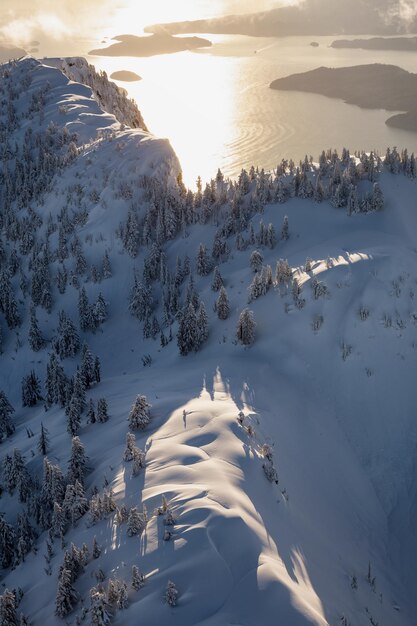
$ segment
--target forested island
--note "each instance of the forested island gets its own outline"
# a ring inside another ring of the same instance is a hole
[[[145,57],[157,55],[166,54],[212,46],[212,44],[209,40],[197,37],[175,37],[165,34],[155,34],[151,36],[120,35],[112,39],[116,42],[107,47],[93,50],[88,54],[102,56],[128,56]]]
[[[417,131],[417,114],[408,112],[417,111],[417,75],[408,72],[396,66],[379,64],[371,64],[352,67],[336,68],[321,67],[314,70],[281,78],[274,81],[269,86],[273,89],[287,91],[299,91],[318,94],[333,98],[338,98],[343,100],[347,103],[370,109],[384,109],[388,111],[402,111],[408,113],[393,116],[386,122],[391,126],[409,130]]]
[[[330,47],[338,49],[356,49],[379,50],[406,51],[417,51],[417,37],[392,37],[388,38],[384,37],[373,37],[375,38],[361,39],[354,39],[350,40],[342,39],[333,41]]]

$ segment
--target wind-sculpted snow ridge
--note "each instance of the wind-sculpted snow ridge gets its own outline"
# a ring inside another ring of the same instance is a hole
[[[69,624],[248,626],[414,626],[416,534],[415,452],[417,448],[415,377],[417,366],[416,313],[416,162],[413,155],[391,149],[383,160],[374,154],[323,152],[318,163],[282,161],[274,172],[243,171],[238,181],[226,181],[221,174],[195,192],[183,187],[179,162],[168,142],[139,129],[127,128],[100,107],[91,89],[49,65],[28,59],[0,67],[0,200],[0,433],[1,441],[0,564],[3,587],[0,615],[5,624],[14,624],[22,612],[33,626]]]
[[[82,57],[66,58],[46,59],[42,62],[47,65],[52,65],[63,72],[70,80],[82,83],[90,87],[100,107],[105,111],[115,116],[120,123],[132,128],[138,128],[147,131],[146,125],[140,112],[135,102],[127,97],[126,91],[119,87],[108,79],[105,72],[97,72],[94,66],[90,64]]]

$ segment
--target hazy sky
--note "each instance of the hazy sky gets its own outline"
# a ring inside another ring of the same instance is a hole
[[[127,23],[129,33],[140,32],[143,27],[152,23],[209,17],[231,13],[243,13],[268,9],[293,0],[284,0],[280,3],[273,0],[64,0],[0,0],[1,7],[0,18],[0,38],[16,44],[26,45],[33,40],[42,40],[54,38],[58,40],[64,37],[84,37],[88,35],[99,36],[100,32],[120,34],[119,29],[126,33]]]

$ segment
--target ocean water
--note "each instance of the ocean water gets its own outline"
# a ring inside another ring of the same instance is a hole
[[[301,159],[307,154],[317,158],[322,149],[347,147],[352,151],[360,149],[384,152],[387,146],[407,147],[411,151],[417,151],[417,134],[386,127],[385,120],[394,113],[381,110],[366,110],[321,96],[294,92],[280,92],[269,89],[270,82],[276,78],[322,66],[339,67],[367,63],[386,63],[400,66],[409,71],[416,71],[416,53],[351,50],[336,50],[328,47],[335,37],[321,37],[313,39],[320,44],[317,48],[310,46],[312,38],[296,37],[265,39],[237,36],[207,36],[215,44],[210,49],[144,58],[122,57],[87,57],[90,62],[110,75],[114,70],[133,70],[142,77],[142,82],[120,83],[137,102],[151,132],[169,138],[180,159],[186,184],[193,187],[198,174],[205,181],[214,176],[219,167],[226,176],[236,177],[242,169],[253,165],[267,169],[274,168],[282,158]],[[90,43],[90,49],[98,45]]]

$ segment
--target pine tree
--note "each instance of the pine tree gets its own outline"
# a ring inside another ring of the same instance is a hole
[[[135,447],[133,449],[133,463],[132,472],[133,476],[137,476],[140,472],[140,470],[144,468],[145,464],[145,455],[139,448]]]
[[[205,276],[211,272],[212,267],[212,263],[210,258],[208,254],[206,246],[202,244],[200,244],[197,256],[196,263],[196,268],[197,274],[201,276]]]
[[[258,272],[262,267],[263,261],[263,257],[261,253],[257,250],[255,250],[251,253],[250,260],[250,265],[251,269],[255,272]]]
[[[105,398],[99,398],[97,404],[97,406],[96,421],[102,423],[106,422],[109,418],[108,413],[107,402]]]
[[[216,266],[214,270],[213,280],[212,282],[211,289],[214,291],[219,291],[219,289],[224,285],[223,280],[219,270],[217,266]]]
[[[87,390],[94,381],[94,362],[92,354],[87,344],[85,342],[82,347],[82,351],[81,374]]]
[[[147,518],[146,511],[139,513],[136,507],[132,507],[130,510],[127,525],[127,532],[128,536],[141,535],[145,529],[147,524]]]
[[[226,320],[229,316],[230,312],[230,308],[227,294],[226,289],[222,286],[220,290],[219,296],[216,303],[216,309],[218,318],[222,320]]]
[[[22,380],[22,406],[26,406],[31,407],[36,405],[38,401],[42,400],[42,397],[40,389],[40,382],[35,373],[33,369],[29,375],[25,376]]]
[[[4,392],[0,390],[0,439],[11,436],[15,432],[15,427],[11,420],[11,416],[15,411],[13,407],[8,400]]]
[[[110,607],[107,601],[105,592],[98,587],[93,587],[90,591],[90,607],[89,611],[90,615],[90,626],[106,626],[110,623],[111,615]]]
[[[39,328],[38,320],[37,320],[35,311],[36,310],[32,309],[31,314],[29,334],[29,344],[31,348],[35,353],[42,349],[45,345],[45,341]]]
[[[7,568],[12,565],[14,559],[14,555],[16,543],[16,537],[15,532],[13,527],[5,521],[3,516],[0,516],[0,563],[3,568]]]
[[[103,259],[102,264],[102,274],[104,279],[109,279],[112,275],[112,270],[108,252],[106,249]]]
[[[96,383],[100,383],[101,379],[101,366],[100,361],[98,356],[95,357],[94,366],[94,375],[95,381]]]
[[[207,339],[209,334],[208,323],[208,318],[206,310],[203,302],[201,302],[197,317],[198,338],[197,345],[195,349],[199,349],[199,348]]]
[[[53,507],[53,512],[51,522],[51,529],[52,535],[57,538],[61,537],[65,534],[67,527],[67,517],[63,507],[62,507],[55,501]]]
[[[133,460],[133,450],[135,449],[136,445],[136,439],[134,434],[132,433],[127,433],[126,438],[126,447],[124,452],[123,459],[124,461],[128,462]]]
[[[284,240],[288,240],[289,238],[289,225],[288,218],[286,215],[284,218],[282,227],[281,232],[281,239]]]
[[[54,342],[54,348],[61,359],[74,356],[78,352],[80,345],[79,337],[74,324],[68,317],[64,311],[61,311],[59,315],[58,330],[58,334]]]
[[[6,588],[4,592],[0,597],[0,622],[1,626],[19,626],[19,622],[16,611],[16,597],[14,593]]]
[[[254,342],[255,334],[255,330],[256,324],[253,316],[253,312],[248,309],[244,309],[241,313],[238,321],[236,333],[237,340],[244,345],[250,345]]]
[[[95,411],[94,402],[90,397],[89,401],[87,413],[87,423],[92,424],[96,423],[96,416]]]
[[[101,548],[98,543],[96,537],[94,536],[93,540],[92,555],[94,559],[100,558],[99,557],[101,553]]]
[[[195,310],[193,305],[191,302],[180,320],[179,329],[177,335],[177,343],[181,355],[186,355],[191,351],[197,350],[199,345],[199,332]]]
[[[78,436],[73,436],[72,441],[71,456],[69,461],[68,470],[68,482],[73,485],[78,480],[83,486],[84,482],[84,476],[87,470],[87,458],[85,454],[84,446]]]
[[[131,585],[133,589],[138,590],[144,586],[144,583],[145,577],[140,571],[136,565],[132,565],[132,578]]]
[[[73,438],[78,434],[81,424],[81,407],[79,402],[75,394],[73,394],[66,410],[67,418],[67,431]]]
[[[71,574],[70,570],[63,568],[60,572],[58,582],[58,587],[55,605],[55,613],[58,617],[63,618],[67,616],[73,609],[78,600],[78,594],[72,585]]]
[[[47,453],[49,448],[49,438],[47,429],[44,427],[42,421],[41,424],[41,431],[38,442],[37,446],[40,453],[45,457]]]
[[[175,585],[172,581],[168,581],[166,590],[164,596],[165,601],[169,606],[174,607],[177,605],[179,592],[178,591]]]
[[[129,422],[129,426],[131,430],[142,430],[150,423],[150,418],[149,409],[151,405],[147,402],[146,396],[142,395],[138,395],[132,407],[128,418]]]

